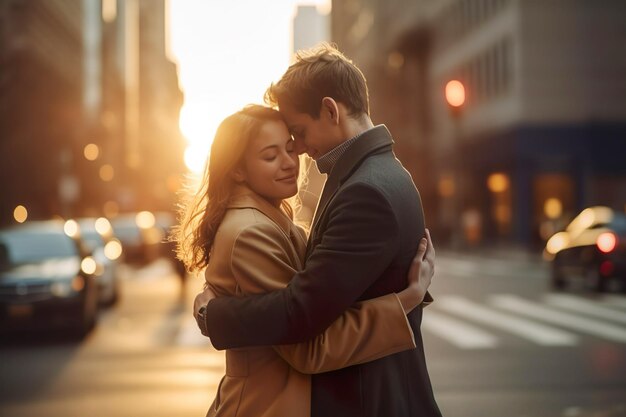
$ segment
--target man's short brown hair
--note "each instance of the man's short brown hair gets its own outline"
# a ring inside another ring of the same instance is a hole
[[[346,106],[351,116],[369,115],[369,108],[368,91],[365,77],[352,61],[347,58],[333,45],[327,43],[323,43],[313,48],[296,52],[296,60],[277,83],[272,83],[265,93],[265,101],[268,105],[276,107],[279,102],[287,102],[300,112],[307,113],[315,119],[319,118],[322,99],[327,96]]]

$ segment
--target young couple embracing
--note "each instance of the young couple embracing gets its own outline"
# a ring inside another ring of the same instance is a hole
[[[366,79],[357,67],[332,46],[325,44],[301,53],[279,81],[268,88],[265,99],[268,106],[251,105],[226,118],[217,129],[200,191],[186,208],[179,232],[179,253],[190,269],[205,269],[206,289],[195,297],[194,314],[202,331],[217,349],[226,349],[226,372],[207,416],[301,417],[366,416],[395,417],[440,417],[428,374],[420,330],[423,308],[433,301],[428,291],[434,271],[435,252],[425,222],[419,194],[410,176],[393,154],[393,137],[384,125],[374,125],[370,118]],[[307,152],[327,179],[308,233],[293,222],[293,212],[287,200],[298,192],[299,155]]]

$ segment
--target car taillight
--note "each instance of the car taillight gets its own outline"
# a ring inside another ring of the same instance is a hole
[[[617,245],[617,238],[615,234],[608,232],[600,234],[596,241],[597,248],[604,253],[608,253],[614,250]]]

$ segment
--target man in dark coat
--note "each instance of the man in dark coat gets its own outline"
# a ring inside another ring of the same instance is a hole
[[[198,295],[194,309],[201,310],[200,323],[216,348],[221,349],[249,346],[288,344],[308,340],[320,333],[346,309],[357,301],[401,291],[407,286],[406,277],[421,236],[428,237],[429,250],[424,260],[431,276],[434,253],[430,239],[425,230],[425,222],[419,194],[409,174],[392,153],[392,136],[384,125],[374,126],[369,116],[368,92],[364,76],[356,66],[330,45],[301,53],[280,80],[268,89],[265,101],[278,107],[294,138],[299,153],[307,152],[316,161],[319,171],[329,175],[315,213],[308,244],[304,270],[294,276],[289,286],[283,290],[261,295],[212,299],[204,293]],[[441,417],[434,397],[426,365],[420,329],[423,307],[433,300],[424,289],[424,302],[407,315],[415,336],[416,348],[367,363],[312,376],[312,416]]]

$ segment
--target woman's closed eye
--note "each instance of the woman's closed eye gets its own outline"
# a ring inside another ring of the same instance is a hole
[[[278,155],[278,153],[274,146],[264,150],[260,155],[261,159],[265,161],[271,162],[271,161],[275,160]]]

